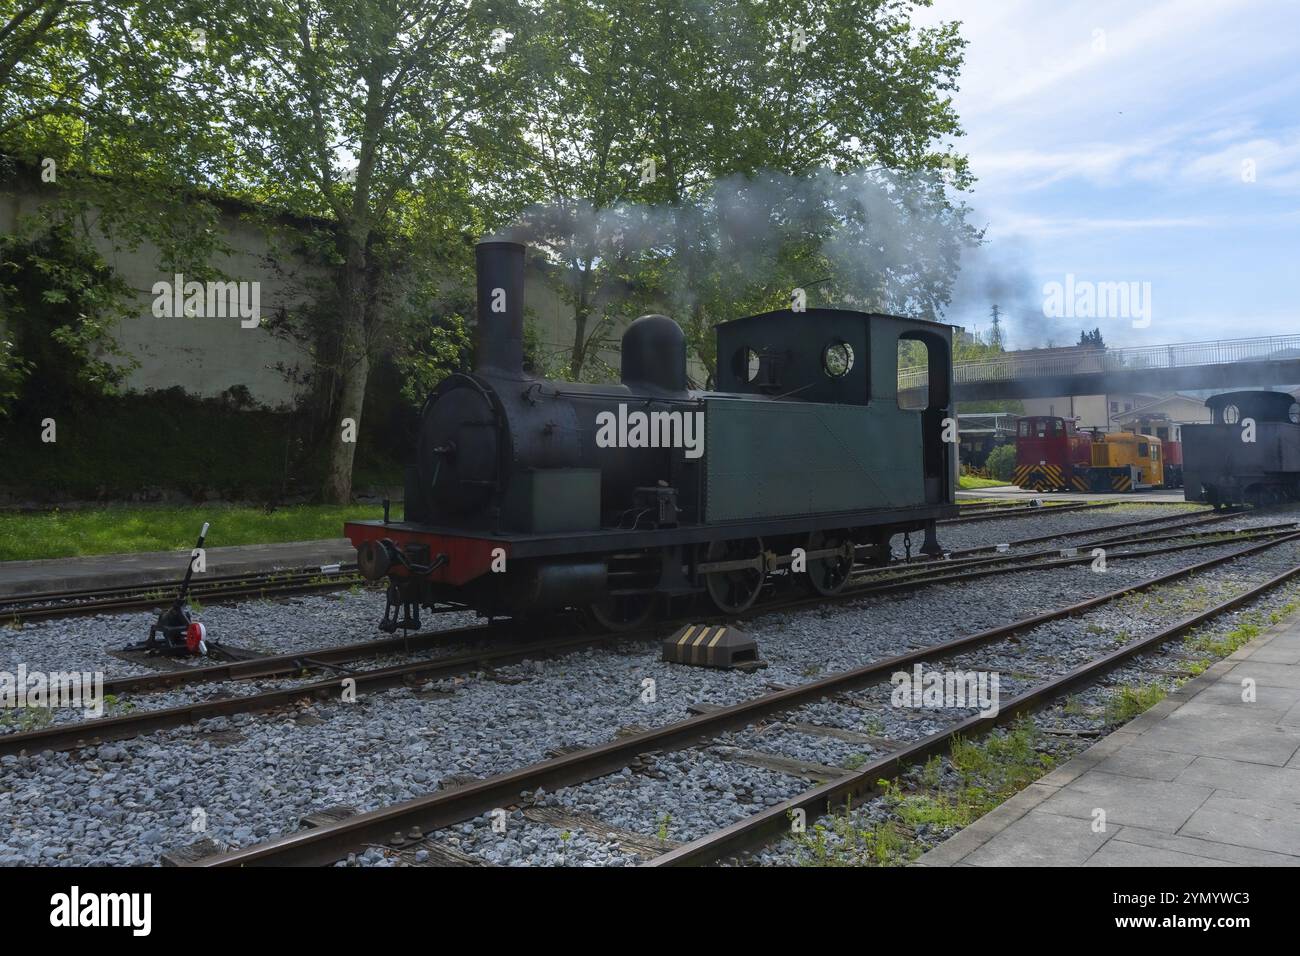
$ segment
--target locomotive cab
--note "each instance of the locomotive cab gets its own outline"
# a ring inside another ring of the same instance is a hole
[[[1268,505],[1300,499],[1300,406],[1289,392],[1254,390],[1225,393],[1211,397],[1205,402],[1213,421],[1182,426],[1184,494],[1187,501],[1207,502],[1219,507],[1240,504]]]
[[[1163,476],[1163,487],[1169,488],[1183,487],[1183,462],[1181,433],[1182,425],[1171,420],[1161,412],[1141,415],[1125,428],[1128,432],[1141,435],[1152,435],[1160,440],[1160,452]]]

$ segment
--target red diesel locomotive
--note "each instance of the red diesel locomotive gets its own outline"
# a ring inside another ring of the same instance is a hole
[[[1179,426],[1166,422],[1156,430],[1149,421],[1134,425],[1135,430],[1102,434],[1079,429],[1074,420],[1053,416],[1028,416],[1020,419],[1017,425],[1015,483],[1022,488],[1044,491],[1108,492],[1141,490],[1153,487],[1176,488],[1182,485],[1182,447],[1180,441],[1164,437],[1177,434]]]
[[[1018,487],[1045,491],[1052,490],[1085,492],[1089,490],[1089,472],[1091,465],[1091,436],[1078,430],[1074,421],[1054,416],[1030,416],[1021,418],[1017,423],[1016,464],[1013,480]]]

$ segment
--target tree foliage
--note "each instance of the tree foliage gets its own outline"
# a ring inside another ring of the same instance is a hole
[[[1011,481],[1015,469],[1016,453],[1014,444],[1005,444],[993,449],[988,455],[985,466],[992,478],[1003,481]]]
[[[652,307],[666,309],[685,326],[697,356],[712,365],[712,325],[737,315],[788,306],[800,290],[810,306],[837,305],[939,318],[947,305],[961,247],[980,240],[956,195],[971,182],[965,159],[949,145],[962,132],[949,98],[964,54],[956,24],[917,28],[909,0],[439,0],[0,0],[0,151],[59,167],[42,228],[158,246],[161,270],[207,271],[221,244],[217,196],[245,198],[271,235],[284,211],[308,222],[293,241],[317,263],[311,307],[277,316],[270,329],[309,343],[314,360],[313,401],[329,465],[322,495],[337,502],[349,498],[354,445],[338,440],[342,419],[362,426],[371,367],[389,359],[404,377],[412,403],[466,357],[473,238],[508,231],[528,240],[572,310],[572,340],[555,356],[529,328],[530,360],[576,379],[609,376],[599,357],[620,321]],[[23,345],[9,336],[0,354],[0,395],[25,372]],[[104,316],[87,313],[82,332],[102,333]],[[84,355],[105,345],[82,338]]]
[[[679,0],[557,0],[543,5],[543,19],[526,39],[533,59],[553,81],[540,83],[524,107],[537,174],[528,181],[540,200],[525,216],[519,234],[546,249],[575,320],[569,374],[580,378],[589,356],[615,321],[654,301],[667,307],[686,326],[698,356],[712,364],[712,325],[740,314],[789,305],[794,288],[803,288],[814,304],[846,304],[937,317],[947,304],[961,246],[979,240],[946,190],[970,182],[964,158],[939,144],[961,132],[948,99],[964,46],[953,24],[918,30],[909,21],[910,4],[886,0],[789,0],[761,5],[725,0],[704,7]]]
[[[1085,348],[1094,349],[1105,349],[1105,343],[1099,327],[1090,331],[1086,330],[1081,330],[1078,345]]]
[[[69,396],[89,397],[114,392],[124,379],[130,364],[109,361],[109,355],[125,358],[114,347],[106,326],[126,315],[127,289],[98,254],[65,223],[26,243],[14,236],[0,237],[0,299],[4,304],[5,323],[8,328],[11,376],[10,400],[17,400],[17,378],[28,378],[23,397],[35,410],[49,412],[67,405]]]

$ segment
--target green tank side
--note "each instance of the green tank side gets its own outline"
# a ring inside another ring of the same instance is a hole
[[[868,405],[834,405],[793,402],[743,402],[714,399],[705,401],[706,521],[713,522],[759,517],[920,506],[925,503],[922,466],[922,414],[884,403]]]

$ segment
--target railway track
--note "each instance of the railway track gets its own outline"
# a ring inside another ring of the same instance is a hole
[[[1012,507],[1002,506],[997,508],[976,510],[962,514],[958,517],[939,521],[939,525],[946,526],[1026,516],[1038,516],[1114,507],[1122,502],[1085,503],[1054,505],[1045,504],[1032,506],[1020,505]]]
[[[171,602],[182,583],[178,580],[141,585],[83,590],[52,591],[0,598],[0,622],[19,624],[38,620],[83,615],[154,609]],[[352,564],[286,571],[277,571],[210,577],[191,584],[190,599],[210,604],[234,599],[270,597],[337,589],[366,584]]]
[[[1195,514],[1190,517],[1183,515],[1169,515],[1116,523],[1089,528],[1016,539],[1009,542],[950,551],[944,557],[931,559],[914,559],[910,563],[926,563],[953,559],[1048,541],[1070,539],[1114,530],[1165,525],[1174,529],[1203,526],[1237,518],[1246,512],[1238,509],[1215,512],[1209,515]]]
[[[957,739],[968,739],[985,733],[1058,698],[1075,687],[1091,683],[1135,657],[1159,650],[1161,646],[1224,614],[1267,594],[1273,589],[1300,576],[1300,564],[1219,604],[1184,618],[1051,679],[1043,681],[1003,703],[995,716],[975,715],[867,763],[839,780],[828,782],[735,823],[661,854],[642,865],[653,867],[707,865],[753,848],[790,830],[791,816],[801,812],[808,821],[831,813],[851,800],[878,792],[880,782],[897,776],[905,769],[936,754],[947,753]]]
[[[32,730],[0,735],[0,756],[47,750],[76,749],[195,723],[203,719],[269,711],[305,698],[327,699],[339,695],[344,680],[351,680],[356,691],[375,691],[410,683],[420,683],[513,664],[546,655],[559,655],[615,642],[660,639],[687,618],[624,633],[572,635],[494,645],[492,641],[511,634],[510,624],[482,624],[304,652],[224,662],[211,666],[105,680],[102,693],[114,696],[222,681],[293,677],[311,671],[335,671],[333,676],[240,696],[192,702],[165,708],[135,710],[121,715],[90,720],[66,721]],[[1047,570],[1092,563],[1091,553],[1040,560],[1048,551],[1029,554],[995,558],[961,569],[947,564],[922,568],[922,573],[904,580],[862,581],[833,596],[812,595],[771,602],[750,610],[744,617],[910,591],[931,585],[959,583],[1014,571]],[[387,653],[409,653],[461,642],[482,645],[468,652],[367,669],[352,669],[346,663]],[[1253,548],[1266,547],[1299,535],[1294,522],[1228,536]],[[1108,552],[1107,561],[1124,561],[1206,547],[1204,542],[1194,541],[1142,551]],[[722,623],[728,618],[692,616],[689,621]],[[1212,558],[1207,567],[1231,557]]]
[[[980,632],[900,654],[793,687],[784,688],[682,720],[544,760],[516,770],[456,786],[375,810],[334,820],[267,842],[222,853],[194,862],[199,866],[328,865],[370,845],[386,845],[396,833],[402,842],[417,841],[447,827],[518,802],[520,792],[556,789],[595,780],[634,765],[642,754],[686,749],[774,715],[887,679],[893,673],[927,661],[1001,641],[1050,622],[1075,616],[1131,595],[1180,580],[1300,538],[1298,530],[1081,601]],[[787,830],[790,812],[801,809],[811,818],[828,811],[844,798],[872,790],[881,778],[894,775],[905,765],[946,748],[957,735],[970,736],[1021,713],[1079,683],[1092,680],[1134,656],[1150,650],[1300,574],[1300,564],[1262,584],[1037,685],[1002,705],[997,717],[971,717],[913,743],[902,746],[855,771],[655,858],[651,866],[707,863]]]
[[[863,579],[885,581],[910,580],[914,577],[926,578],[930,575],[944,573],[955,569],[1029,562],[1054,555],[1070,556],[1081,550],[1091,550],[1098,547],[1157,543],[1162,541],[1213,538],[1231,534],[1245,534],[1257,531],[1276,531],[1297,526],[1297,522],[1287,521],[1276,524],[1258,526],[1254,529],[1229,532],[1218,530],[1171,530],[1164,533],[1144,533],[1114,535],[1083,542],[1070,548],[1051,548],[1017,552],[1013,549],[1025,544],[1041,543],[1042,538],[1028,539],[1010,543],[1006,551],[1000,551],[996,547],[973,549],[964,553],[972,556],[956,559],[924,560],[862,572]],[[979,557],[990,551],[994,552],[993,556]],[[1166,529],[1153,529],[1158,532]]]
[[[170,601],[181,583],[178,579],[145,584],[110,588],[52,591],[0,598],[0,621],[15,625],[33,621],[94,614],[156,609]],[[354,564],[314,568],[210,577],[191,585],[191,598],[207,605],[244,598],[268,598],[357,586],[373,587],[357,573]],[[943,524],[957,524],[1025,514],[1042,514],[1110,507],[1118,503],[1107,502],[1098,504],[1073,504],[1048,508],[999,506],[996,512],[964,515]],[[1085,531],[1011,541],[1011,547],[1090,532]],[[1162,516],[1115,527],[1130,527],[1173,520],[1182,516]],[[951,558],[994,549],[990,547],[949,552]]]

